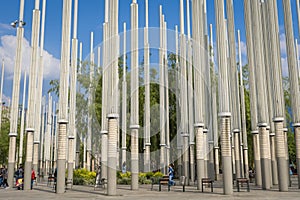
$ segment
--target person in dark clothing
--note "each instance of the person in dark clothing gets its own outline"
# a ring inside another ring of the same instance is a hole
[[[3,184],[4,188],[9,188],[9,186],[7,182],[8,176],[8,171],[5,165],[2,170],[2,172]]]
[[[174,165],[173,164],[169,164],[168,170],[169,180],[169,185],[175,185],[175,181],[173,180],[174,176]]]

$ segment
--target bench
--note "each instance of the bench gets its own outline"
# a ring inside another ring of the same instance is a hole
[[[250,190],[249,179],[245,178],[237,178],[237,188],[239,193],[240,191],[240,184],[242,188],[243,187],[243,183],[246,183],[247,185],[247,191],[250,192]]]
[[[185,192],[186,178],[185,176],[181,176],[179,182],[179,184],[183,186],[183,192]]]
[[[51,183],[55,183],[55,177],[51,175],[49,175],[47,183],[47,186],[51,186]]]
[[[204,185],[210,186],[211,188],[211,192],[213,192],[213,182],[215,181],[210,178],[203,178],[201,179],[202,185],[202,193],[203,191]]]
[[[73,184],[73,180],[71,179],[66,179],[65,182],[65,188],[68,189],[68,185],[72,186],[69,188],[72,189]]]
[[[163,185],[167,185],[168,187],[168,191],[170,191],[169,176],[168,175],[164,175],[163,177],[159,179],[159,191],[161,191],[161,186]]]
[[[101,178],[100,181],[96,181],[96,183],[94,187],[94,190],[98,187],[102,186],[103,189],[105,189],[105,185],[107,185],[107,179],[105,178]]]

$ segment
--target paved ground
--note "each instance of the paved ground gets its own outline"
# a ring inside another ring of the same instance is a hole
[[[165,200],[169,199],[176,200],[210,199],[243,199],[247,200],[272,199],[280,199],[293,200],[300,199],[300,189],[298,189],[296,184],[297,180],[293,179],[292,187],[289,188],[289,192],[279,192],[277,187],[272,188],[271,190],[265,191],[251,184],[251,191],[246,193],[246,188],[243,188],[241,192],[238,192],[235,186],[233,195],[226,196],[222,194],[221,182],[215,182],[214,193],[210,193],[210,188],[206,188],[204,193],[197,191],[195,186],[186,186],[186,192],[182,192],[182,186],[176,186],[172,187],[170,192],[167,191],[167,187],[163,187],[161,192],[158,191],[158,187],[156,184],[151,192],[151,185],[141,185],[139,191],[131,191],[129,186],[119,185],[117,190],[118,196],[106,196],[106,190],[100,188],[94,189],[93,187],[83,186],[73,186],[73,190],[68,190],[63,194],[55,194],[53,188],[46,185],[46,183],[39,183],[33,190],[27,191],[17,190],[13,188],[6,189],[0,188],[0,199],[11,200],[31,200],[40,199],[44,200],[67,199],[72,199],[77,200],[82,199],[99,200],[104,199],[141,200],[139,199],[148,200],[152,199],[161,200]]]

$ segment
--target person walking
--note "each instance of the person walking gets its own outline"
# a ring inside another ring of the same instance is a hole
[[[6,189],[9,188],[8,181],[7,183],[8,175],[8,171],[5,165],[2,170],[3,182],[4,189],[5,187]]]
[[[169,185],[174,186],[175,185],[175,181],[173,180],[175,172],[174,174],[174,166],[171,162],[171,165],[170,163],[168,169],[169,181]]]
[[[35,179],[36,178],[34,169],[32,167],[31,178],[31,189],[32,191],[34,181]]]

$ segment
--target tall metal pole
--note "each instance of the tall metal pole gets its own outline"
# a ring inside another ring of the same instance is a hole
[[[18,25],[17,30],[17,46],[16,51],[14,73],[13,84],[12,99],[10,121],[9,145],[8,167],[8,185],[13,185],[15,160],[16,145],[16,141],[18,125],[18,112],[19,98],[20,84],[21,74],[22,52],[22,48],[24,31],[23,27],[24,5],[24,0],[20,0],[20,9]]]
[[[298,166],[300,166],[300,109],[300,102],[299,81],[297,63],[294,40],[293,26],[292,15],[291,4],[290,0],[283,0],[284,20],[286,38],[287,50],[288,64],[289,78],[290,88],[291,100],[291,104],[293,115],[293,122],[294,132],[296,143],[296,158]],[[282,160],[282,165],[278,170],[287,171],[288,166],[284,165]],[[298,173],[298,186],[300,189],[300,173]],[[289,190],[285,184],[286,187],[282,188],[281,191]],[[283,175],[279,174],[281,180]],[[278,160],[278,164],[281,161],[281,160]]]
[[[57,178],[56,193],[60,194],[64,193],[65,175],[66,151],[66,147],[68,116],[68,87],[69,71],[70,49],[71,23],[72,0],[63,0],[63,9],[62,32],[61,55],[60,85],[59,92],[59,112],[58,131],[57,154]]]
[[[22,164],[23,162],[23,148],[24,132],[25,116],[25,108],[26,92],[26,82],[27,78],[26,73],[25,71],[24,77],[23,92],[22,105],[21,118],[20,133],[19,150],[19,164]]]
[[[246,119],[245,102],[244,90],[243,77],[243,71],[242,56],[241,49],[240,34],[240,30],[238,30],[238,43],[239,61],[240,85],[240,92],[241,110],[241,116],[242,128],[241,126],[243,141],[243,149],[244,163],[245,177],[248,178],[249,178],[249,172],[248,153],[248,148],[247,129]]]
[[[204,143],[203,139],[204,135],[203,132],[204,126],[203,99],[203,76],[202,69],[204,66],[203,59],[205,55],[202,48],[204,48],[204,40],[203,21],[202,16],[204,16],[202,7],[203,3],[203,0],[193,0],[192,5],[192,16],[193,38],[193,50],[194,48],[193,54],[194,76],[194,103],[195,115],[194,122],[196,141],[196,163],[197,169],[196,167],[197,173],[197,189],[200,191],[202,178],[204,178]]]
[[[126,23],[124,23],[124,29],[123,38],[124,36],[123,43],[124,41],[123,48],[123,72],[122,91],[122,164],[121,162],[122,166],[124,163],[126,167],[127,164],[126,161],[126,149],[127,149],[126,145],[127,127],[127,82],[126,77],[127,73],[126,66],[126,41],[127,37],[126,30]]]
[[[187,60],[188,80],[188,118],[190,122],[194,122],[194,102],[193,79],[193,75],[192,54],[192,43],[190,31],[190,0],[186,0],[187,18],[187,35],[188,39],[187,46]],[[190,172],[191,182],[193,183],[195,180],[195,162],[194,164],[195,157],[195,153],[194,149],[195,145],[194,136],[195,136],[194,131],[194,125],[193,123],[189,123],[189,127],[188,128],[190,135],[189,139],[190,163]]]
[[[219,176],[219,146],[218,142],[219,136],[218,130],[217,109],[217,79],[215,69],[214,53],[213,34],[212,24],[210,24],[210,53],[211,57],[210,62],[210,68],[212,72],[211,77],[211,88],[212,116],[212,128],[214,144],[214,159],[215,179],[218,180]]]
[[[109,12],[108,8],[109,8],[110,1],[106,0],[105,3],[105,22],[103,25],[103,70],[102,74],[103,78],[102,81],[102,107],[105,108],[108,106],[108,90],[109,84],[108,86],[109,72],[109,65],[110,59],[108,39],[109,39],[108,18]],[[101,124],[101,174],[102,178],[107,178],[107,135],[108,131],[107,118],[107,109],[102,109],[101,118],[102,119]]]
[[[150,51],[149,46],[148,25],[148,9],[149,5],[148,0],[145,0],[145,18],[144,39],[144,63],[145,83],[145,131],[144,129],[145,136],[144,140],[145,140],[144,168],[144,172],[149,172],[150,170],[150,148],[151,144],[150,137],[150,90]]]
[[[138,72],[138,19],[138,5],[136,0],[133,0],[131,6],[131,44],[131,101],[131,106],[130,110],[131,114],[130,124],[131,134],[131,173],[132,171],[131,188],[132,190],[136,190],[139,188],[138,181],[139,166],[138,161],[139,161],[138,152],[138,141],[139,119],[139,102],[138,100],[139,96],[138,81],[139,77]]]
[[[237,82],[238,82],[236,74],[237,74],[236,57],[236,47],[235,34],[234,19],[234,15],[233,0],[227,0],[226,3],[227,17],[228,29],[229,51],[229,68],[230,73],[229,75],[230,77],[231,93],[232,115],[232,119],[233,121],[232,126],[232,131],[234,135],[234,146],[235,160],[236,178],[240,178],[242,174],[241,172],[240,155],[239,146],[240,148],[239,141],[240,134],[239,119],[239,107],[238,94]]]
[[[39,168],[39,172],[41,168],[41,160],[39,160],[39,153],[41,141],[40,142],[41,130],[41,117],[42,97],[43,77],[43,71],[44,65],[43,61],[44,41],[44,35],[46,7],[46,0],[43,0],[42,11],[41,33],[40,40],[40,48],[39,63],[39,67],[37,77],[36,99],[35,116],[36,121],[35,125],[34,144],[34,146],[33,167],[36,173]]]
[[[258,122],[258,126],[260,145],[260,150],[262,173],[262,189],[270,189],[270,178],[269,153],[270,149],[268,143],[269,139],[269,135],[267,129],[267,117],[266,88],[265,89],[266,82],[264,76],[264,67],[263,52],[264,54],[263,47],[263,43],[261,33],[262,32],[260,16],[260,7],[258,1],[254,1],[251,5],[253,38],[253,48],[255,65],[256,71],[255,69],[255,74],[257,93],[258,98],[257,99]]]
[[[46,120],[47,122],[45,136],[45,142],[44,151],[45,157],[44,155],[45,163],[45,171],[46,179],[52,172],[52,161],[51,163],[53,156],[53,146],[54,130],[51,135],[51,131],[52,127],[51,126],[53,122],[52,121],[52,97],[50,93],[48,95],[48,107],[47,118]],[[54,116],[54,113],[53,114]]]
[[[215,0],[216,25],[217,41],[218,60],[219,72],[219,111],[221,134],[221,144],[223,180],[223,190],[224,194],[228,195],[233,193],[232,178],[231,152],[230,137],[230,130],[231,130],[230,126],[231,116],[229,102],[228,79],[227,68],[226,49],[225,38],[226,34],[225,34],[224,11],[224,0]]]
[[[119,47],[118,24],[118,20],[119,0],[111,0],[109,8],[110,9],[109,16],[109,29],[110,39],[108,44],[110,45],[109,52],[110,73],[108,78],[109,82],[108,94],[109,98],[108,111],[107,119],[108,117],[108,139],[107,158],[108,162],[107,177],[108,182],[107,187],[107,195],[116,195],[116,190],[117,184],[116,179],[116,175],[118,163],[117,158],[117,149],[118,139],[119,125],[118,121],[119,115],[119,76],[118,69]]]
[[[186,41],[184,29],[184,5],[183,0],[180,0],[180,56],[181,80],[180,85],[181,93],[180,97],[181,107],[180,111],[181,115],[181,135],[183,138],[183,174],[187,179],[187,184],[189,181],[189,146],[188,117],[188,109],[187,100],[188,102],[187,93],[187,81],[186,77],[187,77],[186,55]]]
[[[39,160],[41,161],[40,166],[40,173],[44,179],[45,171],[45,167],[44,152],[45,136],[45,117],[46,97],[44,96],[43,95],[42,100],[41,119],[41,135],[40,142],[41,140],[40,147],[40,151]],[[40,179],[39,181],[41,182],[42,180]]]
[[[31,61],[29,78],[28,105],[28,112],[26,128],[27,139],[26,158],[25,162],[24,179],[24,190],[30,190],[31,186],[31,170],[33,162],[33,152],[35,129],[35,115],[36,109],[35,111],[36,95],[37,74],[38,60],[39,59],[38,54],[39,32],[40,21],[39,0],[35,0],[35,9],[33,10],[32,31],[32,37],[31,46],[32,44]]]
[[[91,169],[91,162],[92,150],[91,146],[92,136],[92,115],[91,110],[92,110],[94,90],[93,91],[94,83],[94,62],[93,39],[93,32],[91,32],[90,41],[90,80],[89,87],[88,106],[89,110],[88,115],[88,129],[86,139],[87,146],[86,163],[86,168],[89,172]]]
[[[4,74],[4,59],[2,59],[2,67],[1,80],[1,84],[0,88],[1,86],[0,91],[1,89],[0,94],[0,128],[1,130],[2,120],[2,113],[3,101],[2,103],[3,95],[3,90]]]
[[[167,173],[166,172],[166,159],[165,161],[166,153],[165,130],[166,130],[165,123],[166,125],[165,112],[165,82],[164,78],[165,80],[164,72],[165,74],[164,65],[164,53],[163,49],[164,43],[163,33],[164,20],[164,16],[162,13],[162,6],[160,6],[160,39],[159,60],[159,86],[160,116],[160,169],[163,174]]]
[[[69,110],[70,117],[69,115],[70,120],[69,125],[68,146],[68,180],[73,180],[73,172],[75,155],[74,154],[75,143],[76,133],[76,92],[77,72],[77,66],[78,50],[77,29],[78,6],[78,0],[74,0],[74,11],[73,28],[72,49],[70,77],[70,112]]]
[[[251,121],[251,129],[253,136],[253,143],[254,157],[256,176],[255,181],[256,179],[256,185],[261,186],[262,182],[261,177],[261,169],[260,156],[259,145],[257,125],[257,99],[256,90],[254,60],[252,33],[252,29],[251,24],[252,24],[251,9],[251,1],[249,0],[244,0],[244,6],[245,24],[247,43],[247,53],[248,57],[249,73],[249,79],[250,99]]]

